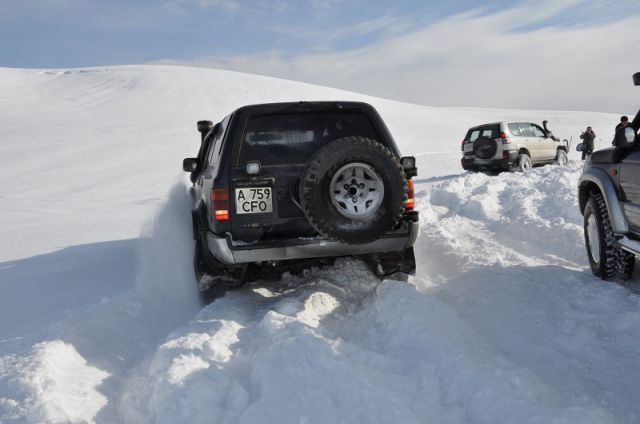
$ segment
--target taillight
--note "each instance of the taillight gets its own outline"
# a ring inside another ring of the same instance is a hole
[[[503,144],[509,144],[510,142],[510,140],[505,132],[502,132],[500,136],[500,137],[502,140]]]
[[[461,150],[465,151],[464,150],[464,146],[466,143],[466,139],[463,139],[461,143]]]
[[[405,210],[413,210],[415,205],[415,196],[414,183],[412,179],[407,179],[407,199],[404,204],[405,206]]]
[[[211,204],[213,216],[215,221],[229,221],[229,193],[227,188],[214,188],[211,192]]]

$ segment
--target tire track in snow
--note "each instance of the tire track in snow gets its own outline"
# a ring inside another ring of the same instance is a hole
[[[429,240],[421,243],[422,270],[431,278],[445,279],[479,266],[500,265],[504,266],[519,265],[531,266],[551,264],[581,269],[586,265],[582,242],[581,216],[578,209],[576,192],[577,180],[581,171],[576,163],[570,168],[546,166],[524,175],[519,173],[503,173],[495,177],[477,173],[467,173],[428,187],[417,194],[421,208],[421,233]]]
[[[494,423],[612,422],[607,411],[578,402],[567,404],[558,403],[553,392],[534,375],[512,364],[471,332],[456,311],[435,297],[419,293],[409,284],[389,281],[378,284],[361,262],[340,261],[334,269],[317,270],[307,278],[286,277],[274,285],[232,293],[201,311],[189,324],[174,331],[149,359],[136,368],[122,393],[119,410],[124,421],[167,423],[182,419],[195,423],[322,422],[391,422],[418,423],[434,421],[445,423],[483,422]]]
[[[527,175],[506,173],[496,177],[467,173],[424,188],[418,203],[422,210],[422,232],[416,255],[421,256],[420,271],[425,280],[418,284],[429,293],[454,308],[471,330],[478,334],[514,365],[534,375],[554,392],[559,402],[597,405],[610,413],[614,422],[632,423],[639,421],[640,409],[628,389],[637,385],[635,376],[640,374],[637,358],[640,348],[634,341],[640,337],[640,314],[640,300],[624,286],[603,282],[592,276],[587,264],[582,233],[582,220],[577,203],[577,180],[581,172],[579,164],[574,163],[568,168],[549,166],[535,169]]]

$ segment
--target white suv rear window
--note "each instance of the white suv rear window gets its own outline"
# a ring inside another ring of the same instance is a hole
[[[478,137],[493,139],[500,138],[500,124],[493,124],[491,125],[487,125],[479,127],[473,128],[468,131],[466,139],[473,143]]]

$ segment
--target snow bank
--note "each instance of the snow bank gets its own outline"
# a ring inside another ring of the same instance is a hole
[[[89,365],[73,346],[59,341],[37,343],[26,356],[13,355],[0,358],[0,422],[7,422],[20,419],[35,423],[43,422],[58,423],[94,422],[97,414],[107,403],[107,398],[98,391],[100,384],[110,375],[106,372]]]
[[[236,422],[255,399],[257,387],[262,384],[276,384],[278,389],[272,393],[286,400],[283,390],[296,390],[292,381],[283,381],[281,376],[270,382],[274,374],[284,372],[283,362],[291,363],[286,368],[297,367],[304,373],[304,366],[313,363],[306,359],[305,355],[323,356],[327,353],[321,342],[316,342],[315,329],[329,320],[339,311],[351,311],[375,290],[375,281],[362,263],[342,260],[336,269],[315,270],[310,277],[285,276],[284,280],[268,282],[253,287],[252,291],[232,292],[205,308],[186,326],[172,333],[150,358],[139,367],[125,386],[121,400],[121,414],[129,422],[175,422],[186,418],[190,422]],[[309,405],[315,404],[313,396],[303,391],[288,407],[303,413],[304,408],[299,402]],[[293,344],[300,337],[312,344],[299,351]],[[252,386],[253,374],[268,373]],[[287,412],[283,410],[280,415],[288,423]],[[261,358],[272,354],[280,359]],[[269,405],[265,405],[259,410],[270,409]],[[271,393],[274,389],[265,389],[265,393]]]
[[[419,423],[432,421],[442,423],[563,423],[573,422],[606,423],[614,421],[607,412],[586,402],[564,403],[557,400],[555,391],[527,370],[516,366],[471,331],[455,310],[433,296],[418,293],[412,286],[398,282],[372,283],[371,276],[361,263],[343,262],[334,270],[315,271],[300,287],[282,291],[264,287],[252,292],[234,293],[206,308],[188,325],[172,333],[128,383],[121,399],[121,412],[128,422],[174,422],[185,419],[190,422],[290,423],[321,422]]]
[[[422,234],[428,238],[428,242],[421,243],[422,267],[432,275],[439,274],[448,277],[479,266],[500,265],[522,265],[533,266],[549,263],[578,268],[585,265],[586,258],[583,245],[582,220],[577,201],[577,183],[581,170],[581,164],[573,163],[568,167],[545,166],[527,174],[513,173],[502,173],[497,176],[490,176],[479,173],[467,173],[460,177],[450,178],[435,185],[433,190],[418,192],[418,201],[423,211],[421,225]]]
[[[576,190],[582,164],[573,162],[567,169],[551,166],[536,168],[529,174],[501,174],[495,177],[470,173],[445,179],[424,188],[419,195],[418,207],[422,210],[421,235],[416,249],[422,278],[416,280],[420,288],[453,308],[474,334],[493,346],[516,367],[537,378],[550,388],[557,403],[564,405],[576,404],[598,406],[613,417],[612,422],[636,423],[640,418],[640,408],[627,388],[635,385],[639,371],[635,359],[640,353],[640,345],[634,342],[640,337],[640,327],[631,324],[640,322],[640,302],[637,296],[621,285],[603,282],[591,275],[587,262]]]

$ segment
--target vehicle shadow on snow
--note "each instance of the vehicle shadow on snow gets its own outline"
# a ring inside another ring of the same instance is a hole
[[[59,320],[66,311],[99,301],[106,297],[111,297],[134,287],[134,275],[136,239],[129,239],[86,244],[69,247],[54,252],[12,261],[0,263],[0,287],[3,293],[0,297],[0,339],[21,335],[44,324]]]
[[[615,414],[631,412],[640,415],[640,410],[633,391],[627,389],[638,384],[636,377],[640,372],[637,360],[640,350],[637,345],[640,330],[636,325],[640,320],[640,305],[636,283],[633,288],[598,279],[589,272],[552,265],[542,266],[502,266],[497,265],[478,268],[452,276],[435,285],[423,284],[420,290],[441,300],[454,308],[476,333],[481,335],[515,365],[532,372],[547,385],[555,389],[561,402],[568,402],[572,399],[585,398],[587,403],[596,404]],[[631,422],[620,415],[620,422]]]
[[[431,177],[427,178],[414,178],[414,183],[419,184],[426,184],[440,182],[454,179],[464,175],[464,173],[460,173],[458,174],[452,174],[440,176]]]

